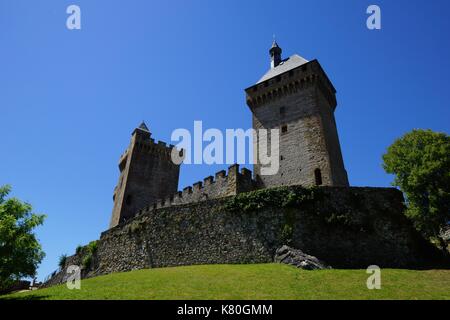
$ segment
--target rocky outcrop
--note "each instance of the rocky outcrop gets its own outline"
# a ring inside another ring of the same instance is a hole
[[[275,262],[287,264],[295,266],[298,268],[307,270],[326,269],[332,269],[317,258],[313,256],[306,254],[299,249],[295,249],[285,245],[284,244],[281,248],[277,249],[274,259]]]

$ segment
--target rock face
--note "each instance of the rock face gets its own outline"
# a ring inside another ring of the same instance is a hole
[[[277,249],[274,259],[275,263],[276,262],[292,265],[302,269],[308,270],[325,269],[329,269],[331,268],[317,258],[313,256],[306,254],[300,250],[289,247],[290,246],[283,245],[281,248]]]

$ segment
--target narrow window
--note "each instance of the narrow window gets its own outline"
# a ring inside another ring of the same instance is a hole
[[[317,168],[314,172],[315,176],[315,183],[317,186],[322,185],[322,179],[321,170]]]
[[[125,200],[125,204],[127,205],[131,205],[132,201],[132,195],[127,195]]]
[[[288,129],[287,126],[288,125],[283,125],[281,129],[282,134],[286,134]]]
[[[126,157],[120,162],[119,167],[120,172],[122,172],[125,168],[127,161],[127,157]]]

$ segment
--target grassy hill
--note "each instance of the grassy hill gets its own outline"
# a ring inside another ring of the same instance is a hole
[[[81,290],[70,290],[64,285],[33,291],[14,294],[0,297],[0,299],[450,299],[450,270],[440,270],[420,271],[389,269],[382,269],[382,290],[368,290],[366,286],[368,275],[365,270],[330,270],[310,271],[300,270],[290,266],[278,264],[260,264],[258,265],[205,265],[141,270],[123,273],[117,273],[84,280],[81,284]]]

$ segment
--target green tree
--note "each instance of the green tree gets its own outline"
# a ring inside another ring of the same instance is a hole
[[[32,213],[32,208],[30,204],[21,201],[15,198],[6,199],[11,190],[10,185],[0,187],[0,290],[6,289],[11,283],[21,278],[34,276],[38,265],[42,260],[45,255],[32,230],[43,223],[46,216]]]
[[[447,134],[434,132],[430,130],[413,130],[394,142],[383,156],[383,166],[387,173],[396,175],[393,185],[398,186],[405,195],[408,207],[406,213],[413,222],[418,230],[422,232],[426,237],[437,237],[440,241],[440,231],[450,220],[450,138]]]

